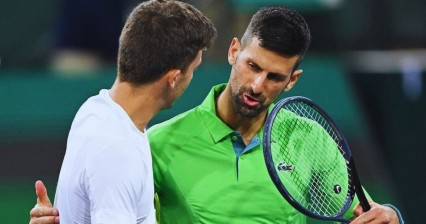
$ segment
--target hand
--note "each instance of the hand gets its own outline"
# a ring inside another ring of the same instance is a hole
[[[399,224],[399,220],[397,215],[396,213],[392,208],[372,202],[370,202],[371,208],[370,210],[364,213],[363,212],[362,208],[359,203],[355,208],[353,212],[356,218],[349,224],[369,224],[367,223],[376,224]]]
[[[42,181],[38,180],[35,184],[35,188],[37,197],[37,203],[34,207],[30,212],[30,224],[55,224],[59,223],[59,213],[57,209],[53,208],[53,207],[47,194],[47,190],[44,185]]]

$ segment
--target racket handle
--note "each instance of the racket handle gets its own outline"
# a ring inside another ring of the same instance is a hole
[[[364,213],[365,212],[370,211],[371,207],[368,201],[367,197],[366,197],[362,187],[358,180],[355,191],[356,191],[356,194],[359,200],[360,205],[362,208]]]
[[[353,158],[352,156],[350,160],[351,167],[353,171],[354,178],[353,179],[355,188],[355,192],[359,200],[359,202],[364,212],[370,211],[371,207],[366,196],[364,192],[356,170],[355,165]]]
[[[370,204],[369,204],[367,199],[366,198],[364,202],[364,200],[360,200],[360,204],[364,212],[366,212],[370,210],[371,208]]]

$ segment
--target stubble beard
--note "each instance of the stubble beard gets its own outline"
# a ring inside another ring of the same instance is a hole
[[[254,97],[259,101],[259,105],[258,105],[254,107],[248,105],[244,103],[243,96],[244,93],[250,93],[251,97],[257,95],[253,93],[251,89],[242,87],[238,92],[231,91],[231,95],[233,108],[240,116],[248,118],[254,118],[256,117],[267,108],[264,104],[265,99],[261,96]]]

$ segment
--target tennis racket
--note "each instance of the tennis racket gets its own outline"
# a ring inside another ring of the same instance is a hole
[[[269,174],[274,184],[283,197],[295,208],[302,213],[314,219],[334,221],[347,223],[351,221],[344,218],[344,214],[350,207],[356,194],[364,211],[370,210],[370,206],[364,193],[356,171],[354,161],[348,145],[343,135],[328,115],[317,105],[311,100],[304,97],[296,96],[280,100],[269,113],[264,127],[263,144],[263,151],[266,164]]]

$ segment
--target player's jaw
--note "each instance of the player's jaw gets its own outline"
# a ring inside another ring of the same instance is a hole
[[[185,71],[181,71],[179,75],[176,79],[174,87],[168,91],[164,91],[168,93],[166,98],[168,99],[168,103],[166,105],[163,109],[169,108],[172,107],[175,102],[184,92],[187,88],[193,78],[194,72],[199,65],[201,64],[203,51],[199,50],[196,56]]]
[[[269,105],[265,105],[265,98],[261,93],[257,94],[255,94],[251,88],[243,87],[242,87],[237,91],[233,91],[232,94],[232,102],[234,110],[242,117],[253,118],[257,116],[266,109]]]

